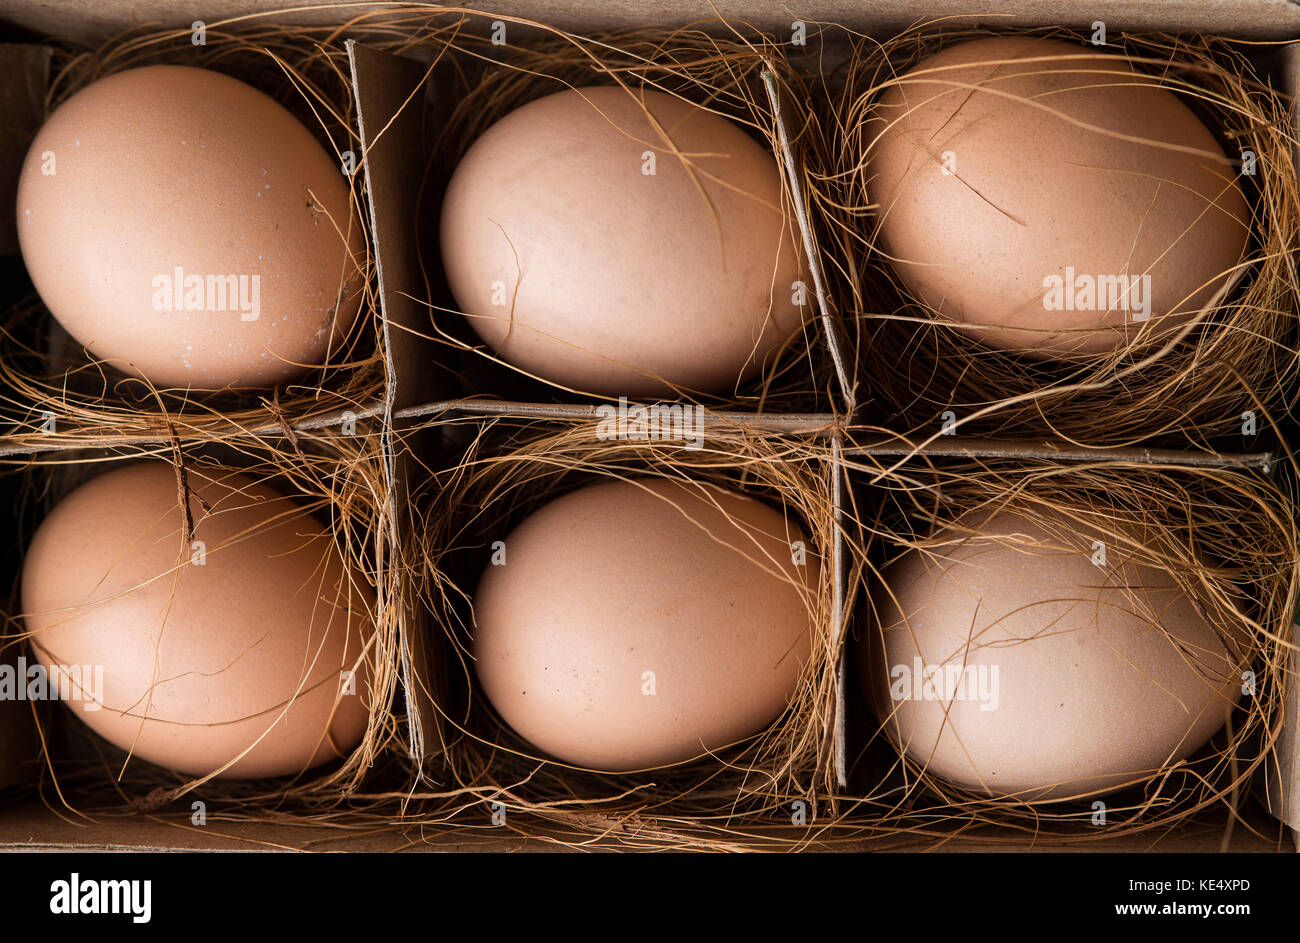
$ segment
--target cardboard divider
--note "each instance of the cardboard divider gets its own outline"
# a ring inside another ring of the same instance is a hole
[[[383,341],[386,355],[387,386],[382,418],[384,447],[390,499],[389,518],[393,529],[385,563],[401,570],[413,544],[414,518],[410,512],[410,477],[413,467],[406,447],[400,447],[394,437],[394,412],[442,393],[431,369],[433,350],[420,336],[425,311],[416,299],[423,296],[417,259],[411,250],[420,234],[413,193],[418,192],[423,166],[419,156],[422,152],[421,89],[427,70],[421,63],[372,50],[349,39],[347,45],[354,89],[379,283]],[[430,631],[424,606],[409,596],[410,582],[401,579],[402,597],[383,601],[402,610],[399,646],[411,754],[418,763],[439,745],[428,736],[437,729],[435,709],[429,698]]]
[[[782,106],[782,93],[778,86],[771,65],[764,69],[763,80],[772,109],[780,151],[779,162],[789,189],[804,252],[814,284],[817,316],[823,332],[823,340],[831,357],[839,392],[846,415],[851,421],[856,409],[856,391],[852,380],[853,372],[849,364],[850,353],[843,340],[839,322],[832,315],[820,256],[815,250],[807,208],[807,203],[802,190],[796,159],[790,143]]]
[[[1243,453],[1192,452],[1169,449],[1126,446],[1110,449],[1103,449],[1059,443],[985,437],[937,435],[917,442],[898,435],[881,436],[869,430],[864,434],[853,434],[846,454],[906,458],[914,457],[935,458],[941,457],[1045,459],[1061,462],[1106,462],[1117,461],[1178,467],[1250,468],[1270,473],[1277,458],[1272,452]]]
[[[832,504],[835,521],[835,536],[832,548],[833,588],[831,636],[832,650],[836,652],[838,660],[832,717],[833,772],[836,784],[841,789],[848,788],[847,725],[847,644],[846,625],[850,617],[849,606],[854,595],[848,591],[845,552],[845,501],[848,484],[848,472],[844,464],[844,448],[842,438],[838,433],[831,439],[832,451],[830,464]]]

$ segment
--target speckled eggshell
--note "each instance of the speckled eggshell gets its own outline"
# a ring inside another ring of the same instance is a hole
[[[938,778],[990,795],[1015,795],[1036,801],[1108,792],[1195,753],[1225,722],[1226,711],[1240,696],[1241,681],[1219,636],[1165,571],[1125,562],[1125,549],[1111,538],[1104,566],[1094,565],[1093,536],[1062,517],[1049,529],[1009,510],[975,523],[986,536],[970,536],[953,528],[930,555],[911,550],[888,569],[872,593],[881,635],[858,647],[864,685],[889,736],[916,762]],[[953,680],[918,686],[933,665],[954,672]]]
[[[349,753],[361,740],[368,721],[369,676],[361,650],[373,629],[368,612],[374,601],[370,590],[349,580],[327,531],[289,499],[243,475],[225,472],[215,479],[192,467],[188,475],[198,548],[184,543],[176,473],[168,463],[149,462],[116,469],[93,479],[62,500],[40,526],[28,550],[22,579],[22,603],[34,652],[45,665],[102,665],[103,697],[64,701],[98,734],[137,757],[195,777],[222,769],[221,777],[256,778],[293,774]]]
[[[630,771],[683,762],[758,733],[787,708],[810,652],[812,631],[805,586],[815,585],[818,563],[809,551],[803,565],[795,565],[794,541],[806,541],[796,524],[758,500],[708,486],[641,479],[594,484],[553,500],[524,520],[505,540],[506,565],[486,567],[474,598],[475,628],[473,653],[481,688],[502,718],[541,751],[571,765],[607,771]]]
[[[363,239],[340,167],[300,121],[262,92],[221,73],[183,66],[149,66],[117,73],[93,83],[60,105],[37,134],[22,168],[17,200],[17,221],[23,258],[38,293],[60,324],[95,357],[163,388],[270,387],[338,356],[337,348],[358,314]]]
[[[963,332],[990,345],[1044,355],[1103,353],[1136,336],[1139,328],[1169,329],[1200,311],[1243,255],[1250,228],[1248,207],[1218,140],[1178,97],[1137,75],[1125,56],[1056,40],[1024,36],[980,39],[952,45],[919,63],[883,92],[876,107],[868,156],[867,194],[878,209],[878,246],[904,286],[927,305],[967,327]],[[1150,274],[1150,317],[1143,321],[1138,306],[1088,300],[1086,292],[1102,276],[1139,275]],[[1075,289],[1050,298],[1052,276]]]
[[[793,220],[784,218],[777,158],[729,120],[666,94],[646,90],[643,99],[615,86],[562,91],[526,104],[491,126],[469,149],[450,180],[441,215],[441,247],[445,272],[456,301],[478,334],[504,359],[537,376],[581,391],[633,396],[671,393],[672,386],[723,394],[752,376],[800,326],[808,307],[796,304],[792,284],[800,278]]]

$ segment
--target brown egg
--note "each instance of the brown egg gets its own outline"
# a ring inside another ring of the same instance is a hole
[[[965,537],[955,528],[930,553],[910,552],[888,569],[873,595],[883,639],[859,647],[864,684],[890,736],[912,760],[938,778],[987,794],[1049,799],[1105,793],[1194,754],[1224,724],[1227,709],[1237,702],[1243,682],[1218,634],[1165,571],[1128,562],[1122,542],[1093,535],[1061,516],[1049,528],[1008,510],[976,524],[983,535]],[[1093,540],[1103,541],[1104,563]]]
[[[540,377],[581,391],[630,396],[670,393],[673,386],[724,394],[755,373],[802,324],[805,309],[794,303],[799,270],[794,227],[782,212],[780,175],[775,157],[730,121],[666,94],[647,90],[642,98],[617,87],[594,87],[556,93],[516,109],[487,130],[463,157],[447,189],[441,220],[442,257],[449,286],[476,331],[502,358]]]
[[[361,740],[368,722],[368,674],[362,650],[373,629],[368,612],[375,602],[370,589],[349,580],[332,540],[321,524],[289,499],[243,475],[225,472],[214,478],[195,468],[188,471],[196,544],[184,543],[176,474],[168,463],[148,462],[112,470],[83,485],[58,504],[42,524],[29,547],[23,574],[22,602],[35,653],[54,675],[57,666],[98,666],[102,680],[64,668],[87,696],[65,701],[95,732],[133,755],[189,775],[252,778],[293,774],[349,753]]]
[[[504,565],[488,565],[476,592],[473,654],[482,689],[503,719],[537,748],[572,765],[608,771],[629,771],[683,762],[758,733],[779,716],[792,699],[811,648],[811,623],[804,585],[815,585],[818,564],[796,524],[762,502],[717,488],[652,479],[596,483],[552,501],[528,517],[504,541]]]
[[[973,40],[948,47],[912,68],[880,96],[869,155],[867,190],[878,209],[878,242],[893,270],[914,295],[989,345],[1042,354],[1101,353],[1134,337],[1140,329],[1168,329],[1202,310],[1242,258],[1250,227],[1250,212],[1219,142],[1179,98],[1139,75],[1125,56],[1056,40],[1022,36]]]
[[[214,389],[229,386],[270,387],[332,357],[358,313],[363,240],[340,167],[299,120],[260,91],[220,73],[182,66],[149,66],[108,76],[74,95],[53,113],[35,138],[22,170],[16,203],[22,255],[37,291],[59,323],[94,356],[160,387]]]

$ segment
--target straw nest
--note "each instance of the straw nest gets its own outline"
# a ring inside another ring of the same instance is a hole
[[[1008,509],[1045,527],[1052,546],[1080,548],[1080,533],[1098,536],[1128,564],[1149,566],[1168,574],[1219,635],[1234,662],[1253,674],[1255,693],[1243,696],[1223,729],[1199,752],[1106,797],[1105,828],[1094,822],[1093,799],[1033,802],[985,795],[948,784],[911,759],[901,759],[885,725],[860,702],[853,792],[859,797],[845,816],[860,820],[865,834],[945,838],[974,830],[987,841],[1089,841],[1127,832],[1147,832],[1209,817],[1232,823],[1248,803],[1249,785],[1277,775],[1274,753],[1284,717],[1284,694],[1292,689],[1292,619],[1298,596],[1295,562],[1300,556],[1292,487],[1256,471],[1233,467],[1177,468],[1130,461],[1063,464],[1047,459],[990,460],[913,458],[905,462],[851,453],[852,517],[861,536],[849,544],[866,571],[858,601],[857,645],[872,645],[882,632],[876,615],[883,570],[902,554],[936,548],[955,539],[942,529],[959,521],[958,534],[979,539],[971,523],[996,510]]]
[[[6,473],[19,505],[27,510],[18,535],[25,544],[47,510],[74,488],[115,464],[138,460],[170,462],[178,471],[179,486],[188,488],[196,476],[211,478],[235,471],[264,482],[314,517],[322,533],[329,535],[355,586],[370,588],[359,594],[349,593],[354,602],[374,592],[374,633],[360,657],[370,680],[371,714],[363,741],[347,758],[284,780],[264,781],[192,779],[132,757],[98,737],[58,704],[34,712],[45,756],[38,787],[43,801],[57,814],[74,821],[184,810],[187,819],[192,801],[201,800],[215,813],[233,809],[245,819],[303,816],[325,822],[358,791],[363,778],[407,782],[403,717],[397,709],[398,661],[394,648],[401,631],[402,610],[391,601],[400,590],[398,573],[385,563],[389,529],[388,479],[374,423],[310,433],[288,433],[281,438],[232,437],[220,445],[184,446],[175,442],[32,459]],[[6,653],[25,644],[26,632],[21,615],[19,573],[14,573],[6,619],[0,646]]]
[[[430,608],[435,644],[426,687],[436,708],[441,756],[431,760],[426,776],[480,803],[479,816],[492,807],[518,828],[538,827],[572,834],[574,841],[607,839],[632,846],[664,844],[675,832],[682,843],[736,842],[747,834],[760,843],[801,844],[810,840],[821,811],[832,759],[831,724],[835,679],[830,555],[835,535],[829,464],[814,439],[762,437],[741,426],[716,424],[698,450],[667,442],[602,439],[594,422],[532,423],[502,417],[491,420],[466,419],[450,427],[464,440],[464,455],[414,476],[426,482],[413,500],[424,520],[409,565],[419,570],[420,596]],[[612,775],[584,771],[541,757],[501,721],[478,689],[471,653],[474,588],[491,555],[491,541],[501,539],[530,512],[576,487],[601,480],[635,480],[648,478],[708,482],[764,500],[799,526],[819,561],[819,583],[806,599],[814,629],[813,652],[790,708],[777,722],[752,739],[689,764],[644,773]],[[808,823],[793,824],[800,808]]]
[[[438,219],[438,204],[452,171],[470,145],[497,119],[532,100],[570,88],[618,84],[635,97],[650,89],[684,99],[731,120],[779,155],[783,131],[798,168],[802,151],[812,143],[800,96],[790,91],[798,78],[787,68],[782,47],[739,23],[713,34],[697,29],[627,31],[582,37],[512,20],[510,38],[504,45],[493,45],[488,15],[470,15],[453,30],[438,31],[419,44],[405,44],[404,50],[433,62],[425,82],[437,84],[428,110],[437,125],[428,130],[428,166],[418,216],[427,222]],[[446,288],[432,233],[422,241],[421,265],[432,306],[427,339],[441,348],[437,356],[460,388],[474,394],[520,401],[590,400],[602,398],[540,379],[500,359],[474,334]],[[826,339],[830,325],[812,317],[816,292],[810,272],[800,271],[809,319],[781,351],[766,361],[759,377],[723,394],[710,395],[694,390],[679,390],[680,398],[722,409],[798,412],[832,408],[841,396]],[[790,227],[795,229],[794,195],[783,167],[782,186]],[[666,205],[663,223],[671,228],[675,214]],[[419,107],[418,95],[406,107]],[[447,13],[440,22],[462,15]]]
[[[211,439],[253,431],[272,434],[285,416],[300,421],[366,409],[382,396],[384,373],[378,338],[377,295],[360,175],[351,176],[352,226],[362,230],[365,257],[358,258],[360,307],[354,327],[320,364],[274,390],[230,390],[210,392],[160,389],[92,357],[63,330],[33,293],[0,316],[0,419],[6,442],[17,447],[73,447],[177,434],[184,438]],[[208,25],[205,45],[193,45],[191,30],[134,30],[90,51],[57,50],[46,105],[47,113],[84,87],[108,75],[139,66],[161,64],[201,66],[232,75],[269,94],[304,123],[342,167],[348,151],[361,163],[346,52],[334,30],[290,29],[253,22]]]
[[[1110,354],[1037,361],[984,345],[906,293],[874,239],[875,215],[868,164],[879,128],[871,123],[874,101],[910,67],[942,47],[992,33],[940,25],[919,27],[883,41],[843,31],[844,61],[822,79],[815,109],[825,142],[809,154],[809,190],[815,226],[836,307],[861,340],[858,349],[871,403],[865,420],[906,432],[933,432],[947,420],[961,433],[1031,438],[1049,436],[1098,447],[1146,444],[1199,450],[1217,444],[1230,451],[1252,448],[1250,436],[1243,438],[1243,414],[1251,410],[1260,431],[1294,404],[1297,388],[1296,332],[1298,284],[1294,266],[1300,206],[1287,101],[1257,73],[1250,57],[1258,48],[1209,37],[1110,33],[1108,49],[1124,51],[1150,85],[1175,92],[1216,134],[1231,158],[1250,150],[1256,156],[1255,173],[1238,175],[1251,209],[1253,230],[1244,260],[1231,274],[1229,291],[1183,328],[1145,332]],[[1077,43],[1082,53],[1092,49],[1085,34],[1058,29],[1026,31]]]

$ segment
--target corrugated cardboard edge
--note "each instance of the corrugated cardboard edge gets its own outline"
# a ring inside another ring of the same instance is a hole
[[[417,63],[346,41],[349,58],[378,279],[387,377],[382,436],[388,489],[389,540],[384,563],[402,573],[408,548],[412,546],[408,462],[394,432],[394,410],[421,399],[422,390],[406,378],[430,371],[419,369],[419,354],[404,327],[415,327],[424,315],[417,301],[420,281],[413,252],[417,228],[414,197],[422,176],[422,130],[417,94],[427,70]],[[436,728],[436,710],[428,694],[428,647],[431,636],[417,600],[411,597],[412,581],[399,579],[402,599],[380,599],[380,605],[397,606],[400,620],[398,645],[411,757],[420,764],[433,745],[427,734]],[[414,95],[416,107],[403,108]],[[390,581],[380,578],[381,588]]]
[[[763,71],[763,79],[772,111],[780,154],[779,164],[785,178],[799,231],[804,253],[814,285],[817,314],[821,327],[821,339],[831,359],[844,412],[844,422],[851,422],[856,411],[856,394],[838,320],[833,316],[820,256],[816,250],[798,165],[789,136],[783,110],[783,96],[769,64]],[[836,785],[843,791],[847,786],[846,731],[847,646],[844,642],[847,590],[845,564],[844,512],[843,504],[847,475],[843,462],[843,434],[841,422],[830,429],[832,451],[829,469],[834,527],[829,553],[831,560],[832,594],[830,637],[830,655],[834,662],[829,758]]]
[[[853,0],[600,0],[497,0],[479,5],[487,11],[541,21],[578,32],[637,27],[650,23],[665,26],[693,24],[716,16],[743,21],[776,32],[788,30],[793,21],[842,23],[858,29],[899,31],[922,19],[947,19],[956,26],[977,23],[1015,28],[1052,23],[1083,26],[1102,19],[1111,30],[1222,33],[1254,38],[1285,38],[1300,32],[1300,8],[1284,0],[1092,0],[1085,4],[1056,0]],[[187,29],[195,18],[219,9],[220,15],[206,17],[209,28],[219,20],[275,10],[278,23],[335,25],[363,12],[382,9],[390,4],[368,0],[310,3],[306,0],[228,0],[188,6],[169,0],[132,0],[128,3],[87,0],[0,0],[0,18],[36,31],[77,41],[96,43],[139,23]]]

